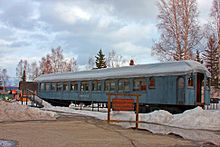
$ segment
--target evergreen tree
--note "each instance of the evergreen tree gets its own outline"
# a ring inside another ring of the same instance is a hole
[[[96,66],[98,69],[105,68],[107,67],[106,62],[105,56],[102,51],[102,49],[101,48],[97,55],[96,57],[95,55],[96,60],[95,64],[96,62]]]
[[[27,71],[23,70],[22,81],[24,81],[25,83],[26,79],[26,72]]]
[[[201,58],[200,59],[200,54],[198,50],[196,50],[196,56],[195,61],[196,61],[202,64],[203,62]]]
[[[203,55],[206,65],[206,66],[210,72],[212,77],[211,80],[211,84],[212,86],[216,86],[217,88],[218,84],[218,77],[219,69],[218,65],[219,63],[219,59],[218,50],[217,41],[215,37],[215,35],[211,35],[209,38],[208,43],[208,48],[206,49],[204,54]]]

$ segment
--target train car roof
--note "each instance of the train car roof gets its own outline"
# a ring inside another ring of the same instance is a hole
[[[111,79],[118,78],[139,77],[161,76],[178,75],[184,75],[198,72],[206,74],[207,77],[211,77],[210,73],[205,66],[195,61],[187,60],[182,61],[166,62],[161,63],[147,64],[128,66],[113,68],[97,69],[86,71],[71,72],[59,73],[42,75],[36,78],[35,81],[37,82],[62,81],[67,80],[65,81],[73,80],[71,81],[80,80],[92,80]]]

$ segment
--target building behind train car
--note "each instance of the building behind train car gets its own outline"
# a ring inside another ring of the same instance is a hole
[[[38,89],[37,91],[38,87],[37,89],[38,84],[35,82],[31,82],[21,81],[19,82],[19,86],[20,94],[23,95],[28,95],[28,93],[30,93],[30,91],[31,91],[37,94]],[[27,91],[29,90],[29,92]]]
[[[54,104],[60,104],[64,103],[68,104],[75,101],[90,104],[93,102],[107,103],[107,98],[106,93],[134,93],[141,94],[140,101],[140,105],[144,108],[148,107],[155,108],[161,108],[165,109],[174,108],[186,109],[198,106],[203,106],[210,103],[210,80],[211,74],[205,67],[205,66],[195,61],[186,60],[188,61],[180,61],[160,63],[139,65],[130,66],[115,68],[100,69],[85,71],[62,73],[43,75],[37,78],[36,81],[38,84],[38,96]]]

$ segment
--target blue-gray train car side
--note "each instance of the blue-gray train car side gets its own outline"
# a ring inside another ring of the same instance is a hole
[[[42,75],[35,80],[38,84],[38,96],[48,101],[58,103],[66,102],[68,103],[76,101],[81,103],[90,104],[93,102],[107,103],[107,93],[132,93],[141,94],[139,102],[142,106],[160,106],[165,107],[174,106],[187,108],[188,107],[203,106],[210,103],[210,82],[211,74],[205,67],[205,66],[195,61],[187,60],[185,61],[180,61],[160,63],[139,65],[129,66],[116,68],[98,69],[87,71],[72,72]]]

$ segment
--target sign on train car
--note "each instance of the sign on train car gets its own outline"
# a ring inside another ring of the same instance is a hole
[[[129,99],[117,98],[113,98],[112,101],[112,110],[115,111],[134,111],[134,99]]]

